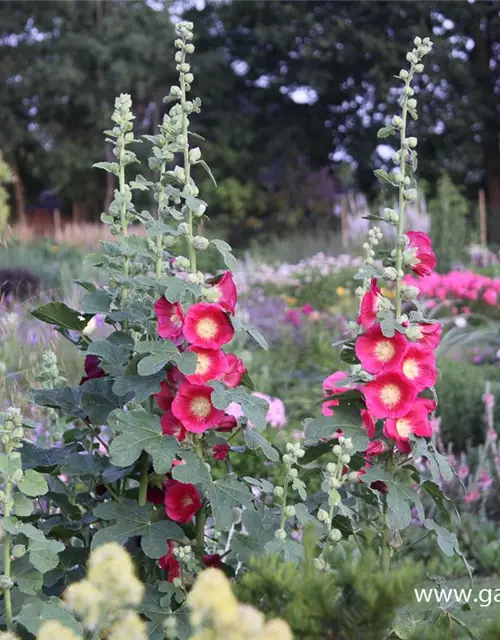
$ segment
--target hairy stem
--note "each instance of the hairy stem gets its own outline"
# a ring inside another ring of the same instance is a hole
[[[155,273],[157,280],[162,276],[163,266],[163,234],[159,234],[157,237],[156,246],[156,266]],[[164,192],[164,188],[161,181],[165,172],[167,162],[163,161],[160,168],[160,184],[158,194],[158,218],[160,221],[160,210],[159,212],[160,205],[163,199]]]
[[[11,545],[10,534],[5,532],[3,543],[3,551],[4,555],[3,559],[4,563],[4,575],[6,579],[11,579]],[[5,611],[5,616],[7,629],[11,631],[13,623],[12,604],[10,587],[3,590]],[[6,477],[5,494],[5,504],[4,517],[7,518],[10,516],[10,508],[12,492],[12,483],[9,475]]]
[[[185,185],[190,184],[190,178],[191,166],[189,156],[188,121],[188,115],[185,109],[186,101],[186,84],[184,74],[180,73],[180,83],[181,95],[180,102],[182,109],[182,133],[184,140],[184,147],[183,151],[184,161]],[[189,231],[186,239],[189,259],[192,273],[196,273],[197,268],[196,259],[196,254],[193,237],[193,212],[189,208],[188,219]],[[181,65],[186,62],[186,53],[184,47]]]
[[[284,530],[286,519],[286,515],[285,511],[287,504],[287,493],[289,482],[288,472],[285,477],[284,485],[283,490],[283,494],[281,508],[281,516],[280,529]]]

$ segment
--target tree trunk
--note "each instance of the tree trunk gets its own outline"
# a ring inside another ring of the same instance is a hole
[[[11,164],[11,170],[13,175],[14,181],[14,189],[16,205],[16,214],[18,223],[23,224],[27,222],[25,209],[24,186],[18,168],[17,164]]]

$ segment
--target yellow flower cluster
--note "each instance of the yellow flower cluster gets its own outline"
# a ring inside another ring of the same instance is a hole
[[[199,574],[188,596],[187,600],[191,613],[190,617],[191,623],[196,632],[190,640],[292,640],[292,635],[288,624],[282,620],[272,620],[266,623],[263,614],[251,606],[239,604],[233,593],[228,580],[221,570],[210,568]]]

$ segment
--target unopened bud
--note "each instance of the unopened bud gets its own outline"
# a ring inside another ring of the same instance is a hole
[[[286,531],[283,529],[279,529],[277,530],[276,530],[274,535],[276,539],[281,540],[285,540],[287,536]]]
[[[342,453],[342,447],[339,445],[334,445],[332,449],[332,452],[335,454],[333,455],[340,456]]]
[[[317,513],[317,517],[318,521],[323,522],[327,521],[329,519],[329,515],[327,511],[321,508],[320,508]]]
[[[209,241],[206,237],[200,236],[198,235],[193,238],[193,244],[196,250],[205,250],[207,249],[209,245]]]
[[[397,276],[397,272],[395,268],[393,267],[386,267],[383,272],[384,278],[388,279],[389,280],[395,280]]]
[[[340,530],[334,528],[330,531],[329,535],[329,539],[333,542],[337,542],[341,540],[342,536]]]
[[[295,516],[296,514],[296,510],[294,506],[287,506],[285,509],[285,515],[290,518]]]
[[[274,495],[278,498],[279,498],[283,497],[284,493],[284,491],[283,487],[280,486],[276,486],[273,491]]]
[[[414,148],[417,146],[418,142],[417,138],[412,136],[407,139],[408,140],[408,144],[410,148]]]

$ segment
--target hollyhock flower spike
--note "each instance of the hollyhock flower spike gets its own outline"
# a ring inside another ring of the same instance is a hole
[[[365,370],[370,373],[376,374],[384,370],[388,370],[395,367],[402,359],[406,351],[408,341],[404,335],[398,331],[395,332],[393,337],[386,337],[382,332],[380,324],[377,324],[366,331],[356,340],[355,347],[355,352]]]
[[[187,312],[183,328],[183,332],[185,339],[193,345],[207,349],[218,349],[224,344],[232,340],[234,333],[233,327],[227,315],[220,305],[202,302],[194,305]]]
[[[169,303],[163,295],[154,305],[154,310],[158,320],[158,335],[163,338],[175,341],[181,336],[184,319],[183,311],[181,306],[178,302],[174,303]]]
[[[425,347],[415,343],[410,343],[401,361],[400,366],[403,373],[417,388],[418,392],[428,387],[432,387],[435,385],[437,376],[435,359],[435,355],[433,351]]]
[[[372,278],[370,284],[370,288],[364,295],[361,301],[360,312],[357,319],[357,323],[361,325],[364,330],[368,329],[375,323],[381,294],[381,291],[377,284],[376,278]]]
[[[219,305],[231,314],[234,315],[237,302],[237,292],[232,273],[227,270],[213,286],[211,290],[210,289],[211,300]]]
[[[196,354],[197,360],[196,368],[194,374],[186,375],[186,379],[193,384],[203,384],[211,380],[221,379],[228,369],[228,362],[224,353],[219,349],[208,349],[191,346],[186,350]]]
[[[376,379],[365,384],[361,389],[364,396],[367,408],[373,417],[378,419],[387,418],[400,418],[409,412],[417,396],[417,388],[403,374],[396,371],[390,371],[379,375]]]
[[[414,255],[406,262],[413,272],[420,276],[428,276],[433,272],[436,266],[436,258],[432,248],[432,244],[430,238],[424,232],[414,232],[410,231],[405,234],[409,239],[408,253],[412,253]]]
[[[193,484],[178,482],[174,480],[166,490],[165,499],[165,510],[168,517],[176,522],[183,523],[187,523],[191,521],[193,517],[202,507],[202,502],[199,494],[196,488]]]
[[[211,396],[213,390],[212,387],[205,385],[194,385],[187,382],[180,385],[172,404],[172,411],[174,415],[182,424],[187,431],[195,433],[201,433],[218,425],[224,418],[224,411],[215,408],[212,403]]]

